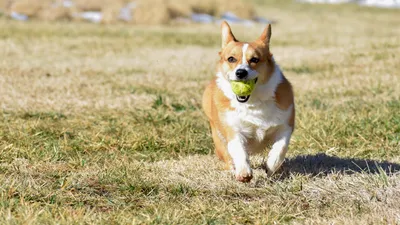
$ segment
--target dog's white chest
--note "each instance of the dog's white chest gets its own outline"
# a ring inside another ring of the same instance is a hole
[[[270,129],[286,123],[287,119],[288,119],[291,108],[287,110],[282,110],[277,107],[274,100],[269,100],[267,101],[261,101],[254,104],[240,104],[242,103],[235,104],[235,110],[226,113],[225,117],[227,124],[231,126],[235,131],[246,137],[251,138],[255,138],[261,141],[265,136],[265,135]]]
[[[281,125],[286,125],[292,110],[293,105],[286,110],[282,110],[277,107],[275,100],[275,90],[282,81],[282,74],[279,66],[275,64],[274,72],[267,83],[256,87],[247,103],[241,103],[237,101],[236,96],[232,91],[229,81],[225,79],[222,73],[217,73],[218,78],[217,83],[218,87],[223,91],[225,95],[231,102],[231,106],[234,110],[229,111],[222,115],[226,123],[240,135],[246,138],[255,139],[261,142],[271,130],[271,129]]]

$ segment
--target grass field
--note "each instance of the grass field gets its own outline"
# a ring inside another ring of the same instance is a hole
[[[105,26],[81,23],[43,23],[33,21],[22,23],[0,18],[0,224],[287,224],[400,224],[400,11],[357,7],[352,5],[314,5],[290,4],[285,1],[259,1],[258,13],[279,21],[273,28],[271,51],[294,87],[297,111],[296,126],[287,159],[279,173],[269,178],[261,168],[263,156],[251,158],[256,177],[248,184],[237,183],[229,172],[221,171],[222,165],[214,155],[208,124],[200,107],[202,93],[207,82],[213,77],[220,44],[219,26],[215,25],[152,27],[113,25]],[[263,27],[233,27],[234,34],[241,40],[251,40],[257,38]]]

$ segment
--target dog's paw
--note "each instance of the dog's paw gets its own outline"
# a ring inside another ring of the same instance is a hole
[[[253,177],[252,172],[252,171],[249,165],[244,165],[241,167],[236,169],[235,174],[236,180],[242,182],[250,182]]]
[[[267,164],[263,167],[265,167],[265,170],[268,176],[272,176],[280,169],[282,164],[283,164],[283,160],[282,162],[273,164],[271,165],[270,163],[269,165]]]
[[[265,171],[267,175],[267,176],[271,176],[276,172],[268,169],[268,167]]]
[[[280,168],[284,161],[284,158],[279,155],[270,154],[265,165],[268,176],[271,176]]]

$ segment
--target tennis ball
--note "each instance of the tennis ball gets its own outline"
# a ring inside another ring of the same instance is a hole
[[[241,96],[247,96],[251,94],[255,87],[256,79],[252,79],[254,80],[236,81],[230,81],[231,86],[232,90],[236,95]]]

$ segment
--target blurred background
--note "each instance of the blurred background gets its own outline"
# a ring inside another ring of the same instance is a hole
[[[176,22],[186,23],[191,21],[209,23],[221,17],[242,22],[249,22],[257,19],[253,5],[241,0],[191,0],[185,1],[163,0],[138,0],[134,1],[130,0],[32,0],[1,0],[0,9],[8,16],[14,19],[19,20],[37,19],[44,20],[86,20],[98,23],[110,23],[123,22],[135,24],[166,24]]]
[[[266,23],[274,22],[266,18],[258,16],[253,2],[241,0],[132,0],[0,0],[0,12],[6,16],[15,20],[26,20],[35,19],[48,21],[61,20],[85,20],[96,23],[112,23],[123,22],[133,24],[145,24],[149,25],[154,24],[189,23],[193,22],[204,23],[212,23],[222,19],[227,20],[232,23],[241,23],[249,25],[257,22]],[[337,4],[340,3],[350,3],[368,6],[391,8],[396,8],[400,7],[400,1],[394,0],[300,0],[300,2]],[[260,0],[257,2],[264,2]]]

